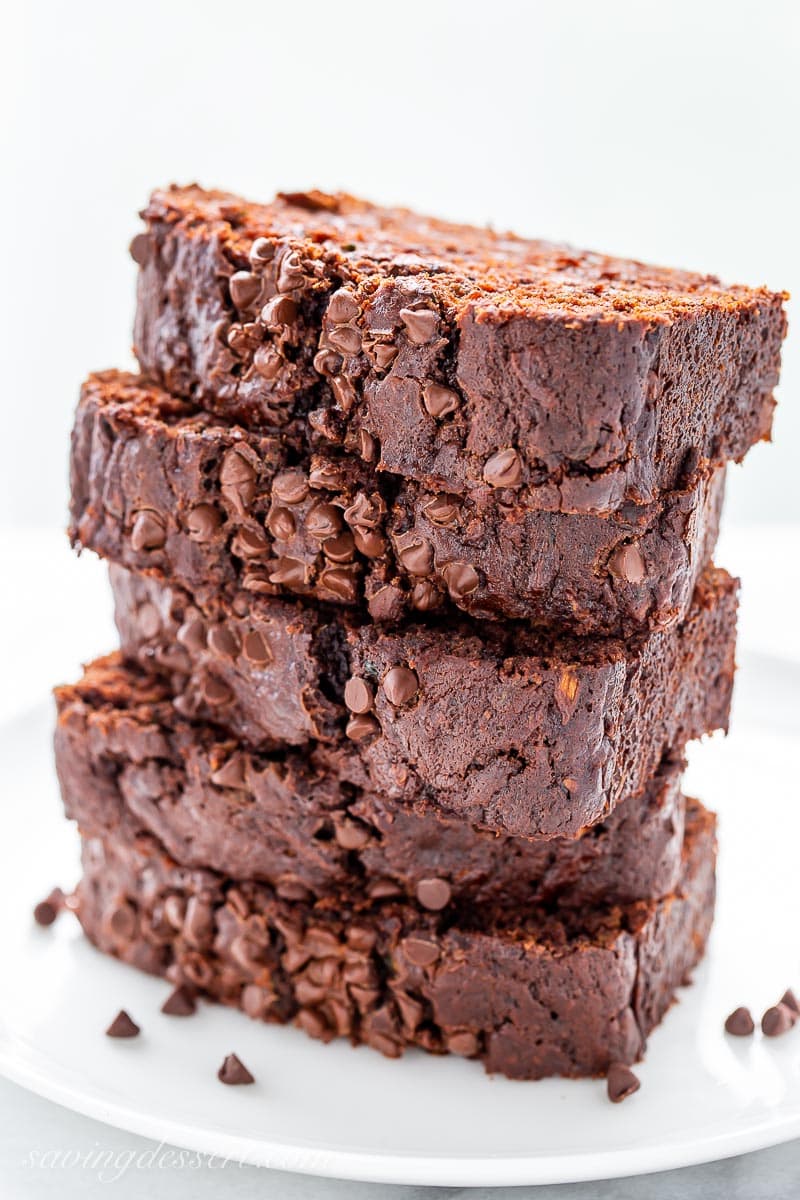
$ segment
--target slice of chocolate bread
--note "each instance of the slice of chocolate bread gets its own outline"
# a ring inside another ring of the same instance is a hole
[[[335,754],[321,763],[314,754],[285,750],[269,755],[248,750],[209,724],[192,724],[175,711],[166,679],[107,662],[91,667],[78,685],[57,689],[56,764],[66,811],[86,835],[105,837],[127,818],[158,838],[180,867],[213,869],[236,879],[255,879],[270,884],[281,898],[307,901],[344,895],[364,901],[400,897],[434,910],[503,904],[521,911],[543,904],[574,908],[663,897],[678,884],[684,828],[684,800],[680,792],[681,760],[667,757],[640,797],[624,799],[607,819],[578,838],[532,841],[475,829],[468,821],[429,809],[421,811],[352,785],[343,778]]]
[[[454,607],[484,618],[515,618],[580,634],[627,634],[680,621],[685,613],[698,577],[714,551],[723,492],[724,470],[646,506],[625,505],[607,517],[526,509],[474,491],[463,497],[436,492],[376,470],[375,465],[334,449],[311,453],[288,435],[249,432],[183,403],[141,377],[111,372],[92,376],[84,385],[72,437],[71,540],[134,569],[159,571],[190,590],[296,595],[369,611],[374,620],[390,623],[413,611],[443,614]]]
[[[392,901],[363,908],[347,893],[315,904],[282,900],[266,884],[237,882],[216,873],[176,866],[158,841],[125,820],[101,837],[83,838],[84,873],[76,898],[76,911],[89,938],[103,951],[270,1022],[292,1022],[312,1036],[328,1040],[340,1035],[396,1058],[408,1045],[480,1059],[488,1071],[522,1079],[603,1074],[613,1061],[630,1063],[641,1057],[649,1031],[660,1021],[704,949],[714,911],[714,816],[693,803],[689,808],[681,880],[676,892],[664,900],[557,913],[484,907],[450,915]]]
[[[783,295],[744,287],[724,287],[716,278],[675,271],[434,220],[403,210],[379,208],[348,196],[307,193],[281,196],[265,206],[222,193],[177,187],[155,192],[143,214],[147,229],[131,247],[141,269],[135,341],[141,368],[175,392],[246,423],[286,428],[299,421],[317,433],[358,452],[380,453],[380,466],[439,492],[494,491],[510,504],[602,513],[627,502],[649,503],[666,490],[684,487],[709,466],[741,458],[751,444],[768,435],[784,325]]]

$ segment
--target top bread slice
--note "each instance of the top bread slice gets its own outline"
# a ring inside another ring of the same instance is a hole
[[[516,507],[605,514],[625,503],[647,503],[730,460],[739,460],[751,445],[769,435],[785,320],[782,293],[721,284],[717,278],[661,268],[422,217],[406,210],[381,208],[350,197],[316,192],[282,195],[266,206],[195,186],[155,191],[143,214],[147,229],[133,240],[132,253],[141,267],[134,345],[143,370],[177,395],[252,427],[304,426],[310,438],[339,443],[380,467],[441,491],[497,494]]]

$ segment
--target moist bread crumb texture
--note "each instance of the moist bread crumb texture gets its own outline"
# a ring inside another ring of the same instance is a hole
[[[268,1022],[293,1023],[323,1042],[339,1036],[397,1058],[408,1046],[470,1058],[514,1079],[609,1074],[609,1097],[632,1096],[638,1083],[629,1070],[705,950],[715,901],[715,817],[681,790],[686,744],[727,726],[734,672],[738,582],[713,564],[728,465],[770,434],[785,319],[782,294],[379,207],[343,194],[287,193],[264,205],[189,185],[154,192],[130,249],[139,269],[134,341],[139,374],[109,370],[88,376],[77,406],[70,453],[70,541],[108,560],[120,649],[89,665],[78,683],[57,687],[56,763],[66,814],[79,826],[84,876],[66,901],[98,948],[173,983],[165,1011],[191,1016],[201,995]],[[253,1080],[234,1055],[219,1070],[224,1083]]]

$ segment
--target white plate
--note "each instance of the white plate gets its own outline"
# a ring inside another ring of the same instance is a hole
[[[33,926],[30,906],[56,882],[71,884],[76,876],[76,836],[60,817],[50,751],[51,712],[47,707],[0,730],[0,772],[4,802],[0,862],[0,907],[4,920],[0,1021],[0,1070],[17,1082],[82,1113],[170,1144],[276,1168],[390,1183],[500,1185],[574,1181],[654,1171],[719,1158],[800,1136],[800,1027],[782,1039],[731,1039],[722,1032],[723,1017],[741,1002],[760,1012],[800,979],[798,872],[800,814],[795,757],[800,746],[800,667],[753,655],[742,663],[731,739],[716,738],[695,750],[689,786],[722,815],[719,914],[708,959],[651,1041],[639,1093],[620,1107],[607,1103],[602,1081],[519,1083],[487,1078],[477,1064],[411,1053],[398,1062],[340,1043],[324,1046],[291,1029],[260,1026],[237,1013],[207,1006],[194,1018],[179,1020],[158,1013],[167,985],[103,957],[86,944],[69,916],[47,931]],[[258,1078],[255,1088],[225,1089],[214,1075],[225,1053],[235,1050]],[[144,1028],[141,1038],[116,1043],[102,1036],[106,1024],[124,1006]]]

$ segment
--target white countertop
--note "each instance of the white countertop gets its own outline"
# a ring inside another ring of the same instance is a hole
[[[147,1193],[154,1200],[200,1200],[204,1195],[235,1198],[268,1195],[298,1199],[434,1195],[433,1190],[344,1183],[283,1174],[217,1161],[177,1166],[170,1150],[65,1110],[0,1080],[0,1196],[34,1198],[55,1193],[65,1200],[109,1194],[122,1200]],[[76,562],[62,535],[52,531],[0,531],[0,552],[5,568],[5,587],[0,590],[0,720],[5,720],[40,702],[53,683],[76,676],[80,663],[113,647],[115,637],[103,567],[90,554]],[[749,648],[800,660],[800,622],[797,618],[797,597],[800,592],[800,528],[790,525],[744,526],[725,532],[717,560],[744,578],[740,641]],[[795,1143],[724,1162],[640,1179],[517,1190],[516,1195],[536,1194],[537,1200],[646,1198],[650,1200],[796,1200],[800,1192],[800,1143]],[[500,1195],[484,1190],[472,1193],[476,1197]],[[98,1170],[99,1156],[110,1165]]]

